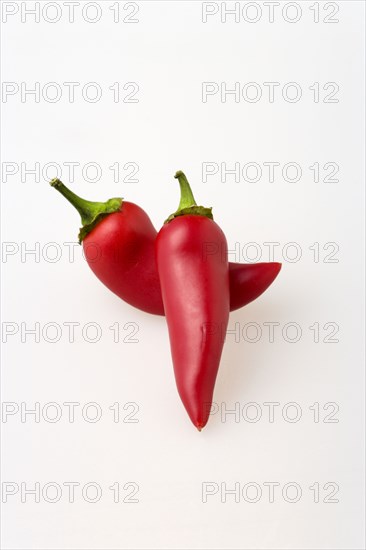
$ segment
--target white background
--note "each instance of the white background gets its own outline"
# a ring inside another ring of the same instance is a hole
[[[202,23],[202,2],[138,2],[137,24],[121,21],[132,10],[122,2],[119,23],[113,23],[112,1],[98,2],[102,16],[94,25],[82,18],[81,1],[72,24],[63,2],[58,3],[62,18],[54,24],[28,16],[21,22],[21,4],[34,8],[34,2],[11,2],[20,10],[2,23],[2,80],[31,87],[57,82],[63,95],[56,103],[16,93],[2,98],[3,168],[14,162],[20,171],[2,180],[3,240],[8,254],[3,255],[3,326],[19,328],[3,345],[2,400],[29,408],[55,401],[63,413],[59,421],[52,423],[44,412],[37,424],[31,414],[22,420],[20,412],[2,419],[2,483],[16,482],[20,489],[2,505],[2,546],[7,549],[92,549],[159,548],[363,549],[363,300],[362,277],[364,2],[336,2],[338,23],[323,22],[334,9],[319,2],[319,23],[314,22],[313,2],[297,2],[301,15],[296,23],[287,22],[279,6],[272,24],[264,2],[255,3],[262,14],[257,22],[220,20],[220,12]],[[254,343],[256,325],[236,343],[234,333],[227,337],[214,397],[219,408],[201,434],[194,430],[176,393],[165,320],[139,312],[112,295],[91,273],[78,246],[72,263],[66,243],[76,242],[79,220],[75,211],[40,178],[21,173],[20,164],[31,169],[36,164],[59,163],[63,180],[79,194],[96,201],[119,195],[146,208],[157,228],[179,203],[175,170],[185,170],[199,203],[213,206],[215,218],[227,235],[232,261],[249,261],[237,253],[248,252],[259,261],[269,261],[267,242],[276,242],[274,260],[284,262],[279,278],[261,298],[230,316],[229,329],[248,329],[247,323],[257,323],[262,332]],[[202,102],[202,82],[258,84],[264,95],[255,103],[212,95]],[[203,163],[257,163],[264,169],[256,184],[229,176],[225,184],[218,173],[202,182]],[[39,504],[30,494],[22,504],[20,483],[28,488],[53,482],[63,489],[59,502],[51,503],[41,495]],[[26,334],[21,342],[21,322],[28,328],[55,322],[63,329],[58,343]],[[109,167],[119,161],[121,168],[130,161],[139,165],[138,183],[115,183]],[[114,102],[110,86],[116,83],[138,82],[137,103]],[[263,494],[255,504],[241,495],[228,494],[226,504],[220,483],[228,489],[258,483]],[[132,491],[124,483],[138,483],[137,503],[114,502],[110,485],[120,483],[122,500]],[[284,180],[280,167],[289,162],[299,163],[303,173],[298,183]],[[99,102],[89,103],[80,92],[87,82],[97,82],[103,93]],[[87,182],[80,169],[88,162],[99,163],[103,173],[98,182]],[[103,496],[92,504],[82,497],[81,488],[90,481],[99,484]],[[80,411],[88,402],[97,402],[103,417],[95,423],[85,420]],[[92,322],[99,325],[103,335],[96,344],[83,339],[82,326]],[[298,102],[285,101],[281,92],[287,82],[296,82],[303,92]],[[302,489],[298,502],[290,503],[281,490],[290,481]],[[327,82],[338,83],[337,102],[324,103]],[[326,162],[338,164],[337,182],[324,182]],[[286,323],[296,323],[302,331],[297,342],[289,342],[296,332],[281,333]],[[271,184],[263,162],[282,163]],[[64,82],[79,82],[74,103],[70,103]],[[136,343],[122,341],[132,330],[123,328],[127,322],[137,324]],[[126,422],[129,401],[137,404],[136,423]],[[65,482],[78,482],[74,502],[70,504]],[[219,490],[203,502],[202,491],[205,481]],[[64,162],[80,162],[72,184]],[[65,402],[80,402],[71,424]],[[70,344],[65,322],[80,323]],[[271,103],[264,82],[279,82]],[[56,249],[46,248],[49,242],[59,245],[60,261],[49,261]],[[120,403],[121,419],[115,424],[110,406]],[[119,322],[121,341],[114,344],[111,326]],[[301,415],[297,423],[288,420],[296,411],[285,404],[295,402]],[[267,322],[278,322],[273,343],[269,339]],[[314,182],[314,172],[308,167],[320,162],[320,182]],[[269,421],[267,402],[276,402],[274,421]],[[313,82],[320,82],[320,101],[314,102]],[[267,482],[279,483],[270,503]],[[297,242],[298,261],[289,261],[296,250],[285,245]],[[320,323],[319,342],[314,342],[314,323]],[[319,502],[314,502],[314,483],[320,484]],[[337,485],[336,502],[324,502]],[[325,342],[336,323],[335,342]],[[319,403],[319,422],[315,422],[313,404]],[[20,254],[39,245],[40,254]],[[225,409],[239,409],[239,417],[225,413]],[[247,420],[258,411],[258,422]],[[55,18],[52,6],[46,17]],[[258,249],[245,247],[254,241]],[[292,8],[285,16],[294,19]]]

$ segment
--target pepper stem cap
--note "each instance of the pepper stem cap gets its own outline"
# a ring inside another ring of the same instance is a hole
[[[189,183],[183,171],[177,171],[174,177],[179,181],[181,195],[179,204],[177,210],[167,218],[164,223],[168,223],[177,217],[187,215],[197,215],[204,216],[208,218],[213,220],[212,208],[202,207],[204,206],[198,206],[193,195],[193,193]]]
[[[81,219],[82,227],[80,228],[78,238],[80,243],[96,226],[101,221],[109,214],[120,211],[123,200],[122,198],[112,198],[105,202],[98,202],[88,201],[78,196],[65,186],[58,178],[55,178],[50,181],[50,185],[65,197],[75,208],[79,212]]]

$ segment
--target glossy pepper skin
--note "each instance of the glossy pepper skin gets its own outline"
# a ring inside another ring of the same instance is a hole
[[[272,283],[276,278],[282,267],[281,263],[275,262],[263,262],[261,263],[251,264],[229,263],[230,300],[230,311],[234,311],[248,304],[259,297]]]
[[[57,190],[77,209],[81,216],[83,226],[80,231],[79,238],[83,245],[85,257],[90,268],[102,283],[115,294],[129,304],[151,314],[164,315],[164,309],[154,250],[157,233],[150,219],[144,210],[135,204],[118,198],[111,199],[105,203],[97,203],[84,200],[73,193],[58,178],[49,182]],[[281,267],[280,263],[273,262],[269,263],[247,264],[229,263],[230,301],[231,311],[241,308],[261,295],[275,279]]]
[[[178,392],[192,422],[200,430],[206,425],[212,401],[215,382],[220,362],[229,315],[230,303],[229,275],[226,238],[221,229],[213,220],[209,209],[197,207],[183,172],[177,172],[176,176],[180,182],[182,198],[177,212],[170,217],[160,231],[156,240],[156,257],[169,336],[175,376]],[[209,252],[216,249],[216,253]]]
[[[126,302],[135,307],[149,313],[164,314],[159,280],[154,251],[154,243],[156,236],[156,231],[150,219],[143,209],[132,203],[123,201],[120,211],[110,214],[99,223],[83,240],[84,255],[90,267],[94,273],[109,289]]]

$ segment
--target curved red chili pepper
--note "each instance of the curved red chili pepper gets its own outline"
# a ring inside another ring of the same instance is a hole
[[[135,204],[125,201],[120,198],[111,199],[105,203],[91,202],[80,198],[71,191],[59,180],[51,180],[51,185],[63,195],[78,211],[81,216],[83,226],[80,230],[79,241],[83,243],[84,254],[89,266],[98,278],[113,292],[129,304],[149,313],[164,314],[159,279],[157,271],[154,249],[154,244],[157,233],[149,217],[144,210]]]
[[[165,315],[156,263],[154,247],[157,233],[150,219],[144,210],[135,204],[115,198],[104,203],[87,201],[74,194],[57,178],[50,183],[56,189],[76,208],[81,216],[83,226],[78,237],[83,246],[85,257],[90,268],[103,284],[127,303],[146,312],[159,315]],[[272,263],[245,264],[229,263],[230,297],[230,309],[234,310],[244,306],[261,295],[275,279],[281,267],[279,263]]]

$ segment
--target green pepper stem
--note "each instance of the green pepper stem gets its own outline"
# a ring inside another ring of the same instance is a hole
[[[85,200],[74,193],[69,189],[57,178],[55,178],[49,183],[53,187],[69,201],[73,205],[80,215],[83,228],[80,230],[79,237],[80,243],[88,233],[108,214],[120,211],[123,199],[121,198],[112,198],[105,202],[94,202]]]
[[[179,211],[192,206],[196,206],[197,204],[195,200],[189,183],[185,175],[182,171],[177,171],[174,177],[178,179],[180,187],[181,193],[180,202],[177,211]]]
[[[166,219],[164,223],[168,223],[178,216],[191,215],[195,215],[204,216],[210,219],[213,219],[212,212],[212,208],[206,208],[202,206],[198,206],[195,200],[189,183],[185,175],[182,171],[177,171],[174,177],[179,180],[180,189],[181,193],[180,202],[177,211],[172,214]]]
[[[104,203],[94,202],[85,200],[74,193],[63,184],[59,179],[55,178],[50,183],[50,185],[63,195],[75,208],[79,212],[83,226],[89,224],[94,220],[97,215],[103,212]]]

